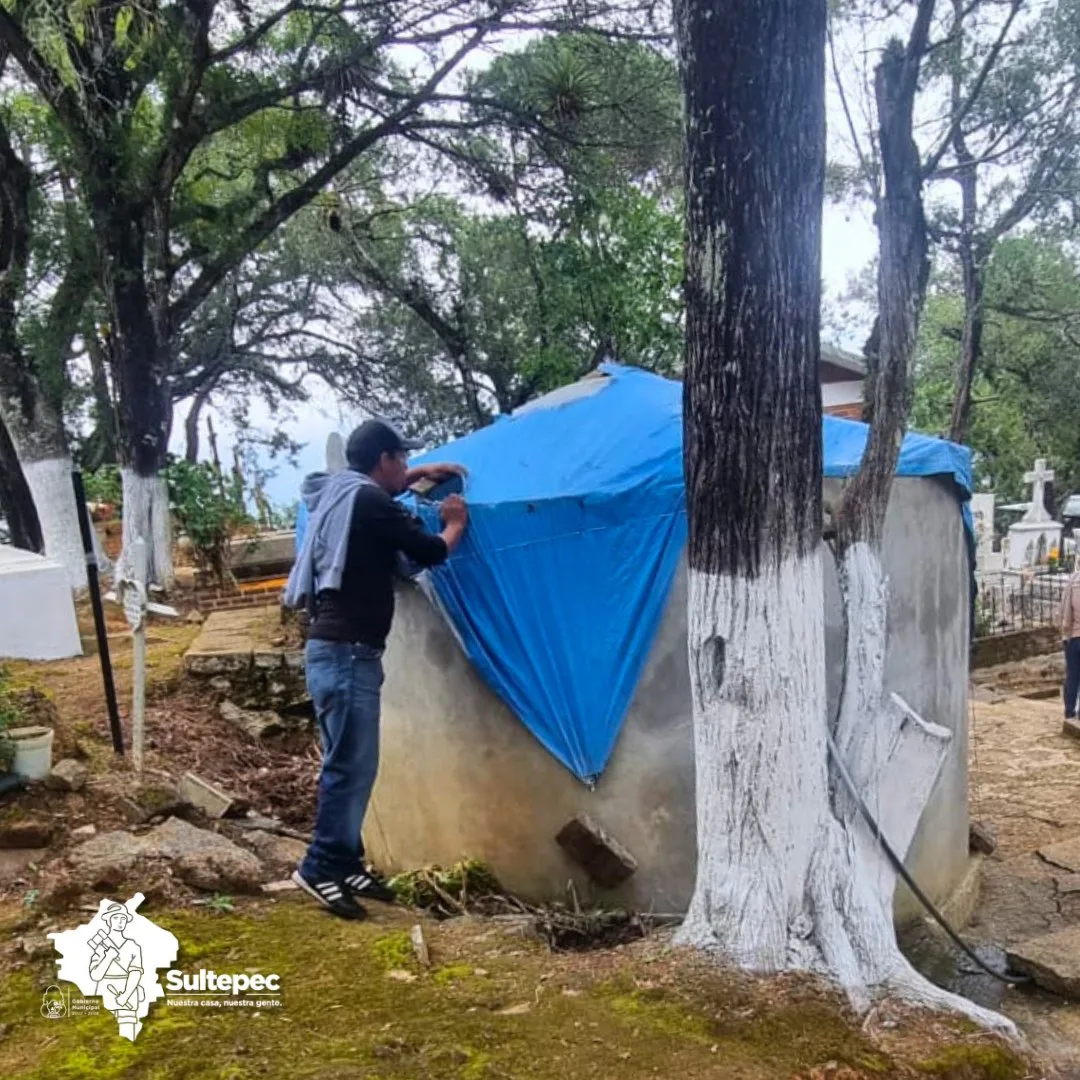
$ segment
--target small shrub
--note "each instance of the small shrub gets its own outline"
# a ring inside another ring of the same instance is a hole
[[[227,572],[229,541],[239,532],[253,523],[245,507],[242,486],[238,481],[225,481],[209,463],[191,463],[183,459],[172,458],[165,471],[169,492],[171,514],[190,541],[196,566],[213,574],[219,583],[223,583]]]

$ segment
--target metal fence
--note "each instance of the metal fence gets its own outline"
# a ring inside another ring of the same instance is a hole
[[[1042,571],[1034,574],[1013,572],[1006,572],[978,575],[975,620],[976,637],[983,637],[1053,625],[1057,622],[1064,589],[1070,575],[1066,569],[1054,572]]]

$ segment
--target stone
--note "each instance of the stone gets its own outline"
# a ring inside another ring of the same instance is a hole
[[[1029,976],[1042,988],[1065,997],[1080,1000],[1080,926],[1073,927],[1021,943],[1008,950],[1007,957],[1010,969]]]
[[[189,651],[185,656],[184,661],[185,667],[188,672],[195,675],[221,675],[246,671],[251,666],[251,653],[229,653],[199,652]]]
[[[185,618],[185,621],[190,624],[196,625],[200,625],[205,621],[205,617],[196,609],[194,609],[189,612]]]
[[[291,872],[303,859],[307,850],[307,845],[299,840],[256,830],[252,830],[245,835],[244,840],[266,866],[274,871]]]
[[[162,852],[170,860],[176,874],[180,879],[191,886],[209,891],[257,891],[265,875],[262,864],[258,858],[224,837],[198,828],[178,818],[171,818],[143,837],[152,851]]]
[[[31,819],[13,821],[0,825],[0,849],[22,849],[47,847],[53,838],[54,826],[48,822]]]
[[[71,758],[67,758],[59,761],[55,764],[46,780],[46,786],[54,790],[63,791],[78,791],[85,786],[89,773],[88,767],[81,762]]]
[[[254,667],[258,670],[276,670],[282,667],[284,663],[284,653],[280,650],[273,650],[271,651],[258,651],[253,654],[253,659]]]
[[[181,780],[181,792],[188,801],[212,818],[224,817],[234,806],[235,801],[232,796],[192,773],[187,772]]]
[[[92,887],[115,888],[124,883],[133,870],[143,851],[142,838],[125,831],[113,831],[92,838],[72,850],[68,856],[68,863],[75,875]]]
[[[71,831],[71,838],[80,840],[87,839],[96,835],[97,831],[96,826],[92,824],[87,824],[76,828]]]
[[[232,688],[232,684],[230,680],[222,676],[217,676],[210,679],[208,684],[210,688],[216,692],[228,694]]]
[[[1060,876],[1055,876],[1054,880],[1058,890],[1059,894],[1066,895],[1080,893],[1080,873]]]
[[[18,849],[0,850],[0,886],[21,880],[25,871],[30,867],[36,864],[40,864],[49,854],[49,848],[24,848]]]
[[[270,895],[299,890],[299,886],[289,878],[266,883],[261,888],[262,893]]]
[[[279,734],[285,729],[285,723],[278,714],[270,710],[250,710],[242,708],[228,700],[220,702],[219,713],[225,721],[257,739]]]
[[[165,861],[178,879],[194,887],[210,891],[256,891],[264,875],[263,866],[258,858],[221,835],[201,829],[175,816],[139,837],[123,831],[107,833],[93,838],[72,851],[68,857],[68,863],[74,873],[94,886],[118,887],[131,875],[137,864],[146,861]]]
[[[971,821],[969,828],[969,851],[990,856],[996,849],[997,843],[995,831],[992,826],[979,821]]]
[[[1080,835],[1038,849],[1038,854],[1043,860],[1071,873],[1080,873]]]
[[[1080,722],[1074,719],[1066,718],[1063,722],[1062,733],[1073,738],[1080,739]]]
[[[586,814],[579,814],[564,826],[556,837],[558,843],[574,861],[580,865],[597,885],[606,888],[616,887],[630,877],[637,869],[637,862],[633,855]]]

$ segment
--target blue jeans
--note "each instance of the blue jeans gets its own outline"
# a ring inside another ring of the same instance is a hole
[[[380,694],[383,678],[381,651],[362,644],[309,640],[306,646],[306,681],[313,701],[323,753],[313,838],[301,866],[301,873],[310,880],[339,880],[361,868],[363,856],[361,830],[378,769],[379,755]]]
[[[1080,638],[1073,638],[1064,642],[1064,650],[1066,669],[1066,673],[1064,689],[1065,718],[1075,718],[1077,714],[1078,696],[1080,696]]]

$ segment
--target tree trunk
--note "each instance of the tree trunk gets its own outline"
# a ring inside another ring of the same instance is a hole
[[[11,541],[15,547],[38,553],[45,551],[41,528],[31,492],[27,483],[13,443],[6,427],[0,417],[0,510],[7,525]]]
[[[821,545],[821,408],[818,382],[821,224],[825,155],[824,88],[825,0],[678,1],[676,21],[686,101],[687,349],[684,414],[689,538],[689,652],[697,762],[698,874],[681,942],[718,950],[740,965],[759,971],[804,969],[830,976],[862,1008],[882,988],[921,1002],[956,1007],[1000,1028],[1002,1020],[929,985],[913,971],[898,950],[892,920],[894,877],[877,843],[828,767]],[[879,815],[901,857],[906,853],[937,769],[922,768],[925,757],[939,763],[942,733],[891,699],[892,739],[880,722],[885,641],[885,593],[880,561],[867,537],[880,537],[879,500],[887,497],[895,432],[885,424],[882,447],[871,448],[844,526],[865,542],[848,544],[840,566],[851,618],[849,672],[838,734],[846,733],[845,717],[859,717],[872,731],[864,740],[847,737],[859,791]],[[890,317],[883,311],[876,398],[877,418],[898,415],[885,399],[899,385],[890,364]],[[921,0],[920,17],[928,27],[933,0]],[[911,280],[910,261],[904,259],[901,277]],[[900,737],[897,714],[911,721]]]
[[[199,434],[199,425],[202,411],[209,398],[209,392],[198,391],[194,396],[185,421],[185,458],[188,463],[195,464],[198,460],[200,435]]]
[[[17,314],[23,291],[30,246],[30,193],[33,179],[30,170],[16,154],[5,129],[0,124],[0,415],[22,466],[22,474],[33,497],[45,553],[65,564],[72,587],[86,586],[86,569],[71,478],[72,465],[59,407],[50,400],[21,345],[17,330]]]
[[[822,470],[818,373],[821,215],[824,168],[824,0],[779,0],[769,3],[678,0],[676,13],[686,104],[686,304],[687,338],[684,419],[689,537],[689,645],[697,759],[698,876],[682,939],[700,945],[716,945],[739,964],[760,971],[782,970],[791,963],[793,918],[802,913],[814,848],[826,818],[824,606],[820,547]]]
[[[120,576],[131,572],[130,547],[139,536],[146,540],[148,581],[168,589],[173,582],[172,535],[166,483],[161,473],[166,463],[172,407],[167,390],[168,352],[168,327],[153,312],[144,269],[145,235],[141,212],[136,207],[117,207],[109,183],[92,184],[91,210],[100,239],[102,288],[110,316],[110,347],[118,404],[118,446],[124,494],[123,523],[123,549],[117,569]]]
[[[108,379],[106,349],[92,326],[87,326],[84,331],[90,361],[94,404],[93,409],[94,429],[89,441],[90,451],[86,464],[88,468],[95,469],[104,464],[114,464],[117,460],[117,418]]]
[[[967,437],[972,400],[973,387],[981,356],[983,325],[983,295],[984,281],[983,260],[980,246],[969,231],[974,226],[976,187],[976,176],[973,168],[962,177],[963,203],[963,221],[960,245],[964,306],[964,318],[961,340],[961,354],[957,372],[956,389],[948,436],[951,441],[963,444]]]

